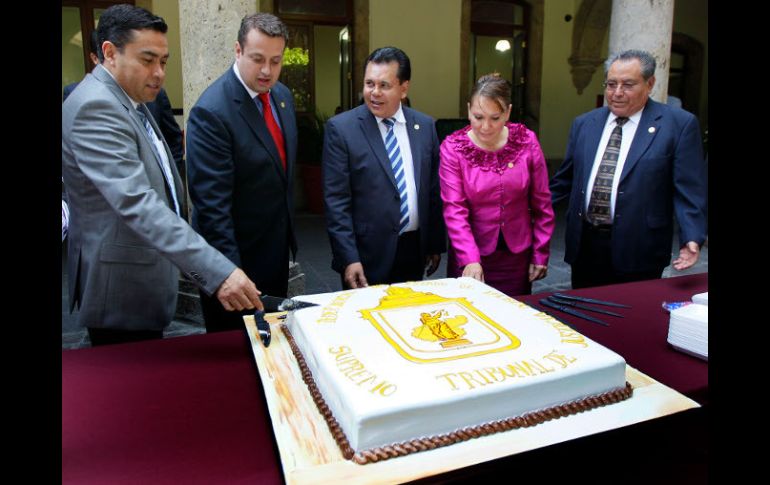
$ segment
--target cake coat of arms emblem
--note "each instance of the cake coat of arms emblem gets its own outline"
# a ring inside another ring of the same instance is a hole
[[[404,358],[417,363],[444,362],[515,349],[521,345],[520,340],[503,326],[493,320],[464,297],[446,297],[429,292],[421,292],[405,286],[388,286],[377,307],[360,310],[362,317],[371,323],[388,343]]]

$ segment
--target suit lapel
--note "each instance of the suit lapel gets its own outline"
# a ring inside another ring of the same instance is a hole
[[[123,89],[117,83],[102,65],[97,65],[93,70],[91,74],[106,85],[121,103],[128,113],[135,125],[135,130],[137,130],[149,146],[151,152],[156,162],[161,178],[164,182],[164,188],[170,207],[174,209],[171,189],[168,185],[162,166],[162,161],[157,153],[154,143],[149,134],[146,130],[143,122],[133,104]],[[183,205],[183,189],[180,177],[176,169],[173,157],[167,144],[164,139],[156,122],[145,106],[145,112],[151,125],[155,131],[158,137],[163,143],[174,179],[174,186],[177,196],[177,202],[181,209]]]
[[[289,123],[289,119],[290,115],[287,111],[291,105],[285,98],[280,90],[274,88],[271,92],[271,96],[276,107],[276,113],[279,118],[284,137],[285,142],[287,170],[287,176],[288,180],[292,180],[292,173],[294,169],[293,162],[296,158],[296,144],[290,142],[290,140],[294,140],[297,136],[295,123]]]
[[[186,202],[185,189],[176,165],[176,162],[166,141],[156,121],[150,115],[150,122],[163,145],[166,153],[168,162],[172,175],[175,188],[175,192],[177,196],[177,202],[180,208],[181,214],[186,214]],[[149,110],[145,106],[145,111],[149,114]],[[154,149],[152,153],[156,153]],[[159,164],[162,163],[159,159]]]
[[[169,147],[157,123],[147,107],[144,105],[144,113],[162,144],[166,153],[169,167],[173,177],[174,190],[180,211],[180,215],[186,213],[186,209],[184,205],[185,199],[183,185],[177,169],[176,164]],[[140,125],[140,130],[144,135],[145,140],[150,144],[151,151],[156,160],[163,179],[167,183],[164,184],[169,202],[174,196],[170,189],[163,167],[163,162],[158,152],[154,142],[145,128],[143,122],[137,113],[137,110],[131,110],[133,119]],[[169,206],[174,209],[173,201]]]
[[[254,100],[250,98],[248,93],[237,78],[231,68],[228,77],[233,102],[238,105],[237,110],[257,139],[262,145],[273,161],[273,164],[282,180],[285,186],[287,183],[287,179],[280,156],[262,115],[259,111]]]
[[[406,127],[410,145],[415,183],[417,194],[419,197],[420,182],[421,174],[424,168],[424,161],[419,158],[418,155],[423,152],[420,150],[422,141],[420,136],[418,130],[427,128],[418,125],[415,121],[414,115],[410,109],[402,107],[406,121]]]
[[[620,178],[619,183],[623,182],[630,172],[634,168],[648,148],[660,130],[661,120],[661,111],[657,102],[650,99],[646,107],[643,112],[633,140],[626,158]]]
[[[603,150],[604,148],[599,146],[606,121],[609,114],[609,109],[605,107],[602,111],[597,112],[596,116],[591,117],[587,122],[587,134],[583,147],[584,151],[583,158],[585,165],[582,171],[582,177],[581,186],[586,188],[598,150]]]
[[[394,189],[397,190],[397,187],[390,160],[387,155],[382,137],[376,119],[365,105],[359,106],[359,119],[361,123],[361,128],[365,138],[369,144],[379,164],[391,182]]]

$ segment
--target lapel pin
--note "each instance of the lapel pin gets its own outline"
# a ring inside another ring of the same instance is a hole
[[[415,130],[419,130],[420,128],[419,124],[415,124],[414,127]]]
[[[282,101],[280,103],[281,108],[285,108],[285,103],[286,102]]]
[[[649,127],[648,130],[649,133],[654,133],[656,131],[655,127]]]

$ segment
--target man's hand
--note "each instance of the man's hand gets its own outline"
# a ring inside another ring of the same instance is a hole
[[[547,274],[547,266],[541,265],[529,264],[529,281],[530,283],[537,280],[544,278]]]
[[[216,296],[227,311],[241,311],[247,309],[253,309],[264,310],[264,306],[259,298],[260,292],[255,285],[240,268],[236,268],[224,281],[217,290]]]
[[[363,265],[359,262],[349,264],[345,269],[343,279],[350,288],[358,288],[367,287],[368,285],[364,272]]]
[[[484,282],[484,275],[482,267],[479,263],[470,263],[464,267],[463,271],[462,276],[469,277],[473,278],[479,281]]]
[[[441,254],[432,254],[426,256],[426,277],[430,276],[438,269],[440,262],[441,258]]]
[[[690,241],[680,249],[679,257],[674,260],[672,264],[675,270],[681,271],[691,267],[698,261],[700,249],[699,246],[695,241]]]

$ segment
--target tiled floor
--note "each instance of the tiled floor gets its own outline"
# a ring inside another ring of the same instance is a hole
[[[318,215],[303,213],[296,216],[299,251],[297,259],[305,276],[305,293],[310,294],[341,290],[339,275],[330,268],[331,252],[325,228],[324,218]],[[570,266],[563,261],[564,253],[564,225],[563,209],[557,209],[556,219],[557,223],[551,245],[551,255],[547,277],[533,284],[533,293],[547,292],[570,289]],[[90,346],[87,333],[77,325],[76,315],[70,315],[67,310],[68,304],[66,276],[64,272],[66,265],[66,255],[63,250],[62,260],[62,349],[72,349]],[[174,321],[164,332],[165,338],[204,333],[206,328],[200,323],[188,321]],[[664,270],[663,277],[708,272],[708,245],[702,248],[700,259],[697,264],[684,272],[677,272],[669,266]],[[443,257],[439,268],[431,279],[443,278],[446,274],[446,258]],[[672,253],[678,254],[678,242],[675,236],[672,246]]]

